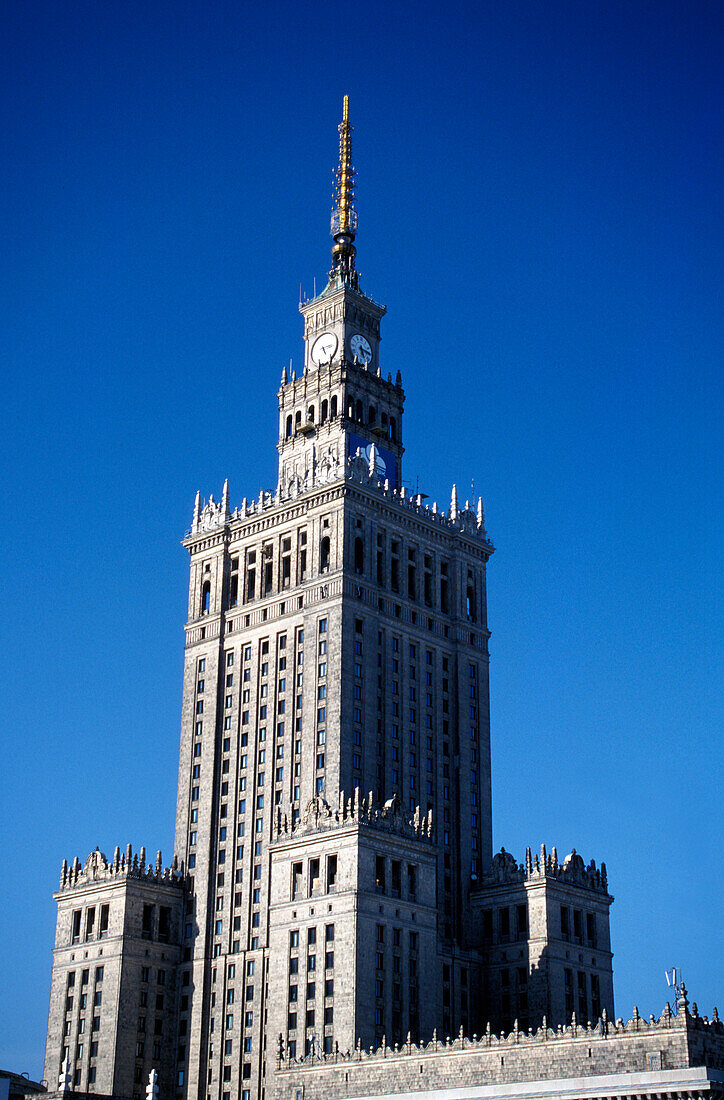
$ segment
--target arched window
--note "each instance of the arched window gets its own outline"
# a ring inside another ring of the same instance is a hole
[[[292,436],[293,430],[293,419],[290,413],[286,419],[286,437],[288,438]]]
[[[211,597],[211,588],[210,581],[205,581],[202,588],[202,593],[201,606],[202,614],[206,614],[210,611]]]
[[[336,395],[331,398],[331,418],[335,418],[337,415],[338,404]]]
[[[394,417],[390,417],[389,428],[389,437],[391,441],[396,441],[397,435],[396,425],[396,421]]]
[[[308,409],[307,414],[307,419],[308,423],[313,423],[315,419],[315,410],[314,405],[310,405]]]
[[[299,430],[301,426],[301,411],[297,411],[295,415],[295,431]]]
[[[326,536],[321,540],[320,551],[320,573],[328,572],[330,563],[330,538]]]
[[[350,397],[348,400],[347,416],[349,420],[354,420],[354,400]]]
[[[363,405],[361,400],[357,400],[356,405],[356,419],[358,423],[363,423],[364,421]]]
[[[326,399],[322,401],[321,408],[320,421],[321,423],[325,422],[328,416],[328,402]]]
[[[387,436],[388,430],[388,416],[386,412],[381,413],[381,426],[385,436]]]
[[[362,575],[364,571],[364,548],[363,539],[359,536],[354,539],[354,570],[357,575]]]
[[[376,409],[374,405],[369,406],[368,419],[368,423],[371,427],[376,423]]]

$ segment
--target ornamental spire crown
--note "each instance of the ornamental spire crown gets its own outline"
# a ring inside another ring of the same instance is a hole
[[[333,267],[330,273],[330,282],[334,277],[357,288],[358,276],[355,267],[356,250],[354,244],[357,222],[357,215],[354,205],[354,190],[356,173],[351,161],[351,137],[353,128],[349,120],[349,98],[346,94],[343,99],[343,112],[342,121],[339,126],[339,162],[335,172],[335,204],[331,219],[331,232],[334,242],[332,249]]]

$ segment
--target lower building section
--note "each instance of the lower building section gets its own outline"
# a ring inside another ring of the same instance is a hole
[[[179,868],[146,863],[145,851],[117,850],[110,861],[98,850],[62,869],[44,1078],[55,1088],[61,1080],[74,1091],[140,1100],[152,1069],[157,1071],[161,1095],[186,1100],[271,1100],[276,1060],[284,1073],[344,1063],[345,1085],[358,1077],[364,1060],[457,1050],[447,1036],[486,1034],[480,1053],[501,1047],[501,1066],[531,1044],[530,1034],[558,1041],[563,1026],[569,1036],[610,1034],[613,1005],[607,874],[573,852],[559,863],[555,849],[518,862],[502,849],[481,879],[472,878],[464,900],[469,942],[453,947],[440,932],[440,897],[446,893],[440,841],[429,814],[406,810],[396,796],[382,804],[356,790],[332,806],[319,794],[298,814],[277,806],[265,859],[256,840],[251,899],[255,904],[267,869],[269,895],[265,924],[251,911],[253,950],[242,950],[234,921],[230,951],[223,955],[220,916],[211,937],[195,937],[197,892]],[[224,872],[219,872],[212,903],[216,913],[223,909]],[[190,1075],[188,1051],[192,1044],[200,1053]]]
[[[675,1016],[668,1005],[659,1019],[642,1020],[636,1010],[629,1022],[601,1020],[595,1027],[573,1025],[526,1033],[516,1030],[507,1035],[437,1040],[420,1045],[409,1042],[396,1050],[387,1046],[368,1052],[359,1047],[348,1055],[310,1056],[298,1062],[282,1057],[278,1059],[271,1100],[382,1100],[393,1097],[423,1100],[582,1100],[589,1098],[671,1098],[675,1100],[720,1100],[724,1095],[724,1028],[716,1016],[710,1021],[698,1016],[695,1004],[690,1013],[684,992]]]

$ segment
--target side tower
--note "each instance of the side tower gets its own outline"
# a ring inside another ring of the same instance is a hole
[[[522,1031],[540,1027],[544,1018],[551,1027],[570,1025],[573,1016],[581,1024],[598,1021],[604,1011],[610,1020],[614,1018],[613,982],[609,911],[613,899],[609,894],[605,863],[599,870],[593,860],[587,867],[575,849],[560,864],[555,847],[549,855],[544,844],[538,856],[526,850],[525,862],[519,865],[511,854],[502,849],[495,857],[478,890],[471,895],[471,906],[480,918],[480,936],[485,962],[486,1016],[495,1032],[511,1032],[515,1022]]]
[[[279,392],[279,475],[276,489],[232,509],[227,483],[220,502],[197,499],[186,545],[191,565],[175,843],[192,888],[183,944],[177,1073],[177,1097],[261,1099],[276,1060],[278,1035],[301,1053],[315,1043],[401,1041],[409,1028],[428,1036],[433,1026],[451,1030],[456,1003],[465,1004],[464,1023],[474,1025],[481,970],[468,894],[491,858],[490,765],[485,569],[493,548],[485,532],[482,508],[460,507],[454,488],[448,513],[409,494],[402,480],[402,380],[384,376],[380,359],[380,322],[386,310],[361,292],[355,262],[356,217],[352,203],[351,128],[345,99],[333,226],[332,268],[323,293],[302,305],[306,365],[299,379],[283,373]],[[289,944],[280,956],[279,935],[337,925],[339,919],[351,936],[343,973],[304,983],[305,1004],[298,1005],[302,983],[293,981]],[[336,854],[346,890],[325,894],[324,913],[308,901],[321,890],[306,857],[305,820],[345,801],[353,798],[354,824],[345,810],[340,834],[331,829],[315,840],[320,876]],[[303,863],[305,909],[294,910],[292,866]],[[424,836],[386,829],[383,822],[429,820]],[[419,947],[396,952],[393,937],[407,935],[420,920]],[[370,946],[378,925],[393,942],[389,953]],[[348,914],[371,906],[376,903],[374,926]],[[424,940],[424,991],[418,995]],[[280,811],[290,832],[279,835]]]
[[[184,882],[176,866],[164,869],[160,851],[154,864],[146,864],[144,848],[134,856],[130,844],[123,855],[117,847],[110,863],[97,848],[82,866],[77,858],[69,868],[64,860],[59,889],[54,896],[58,906],[44,1075],[52,1093],[63,1075],[73,1090],[140,1099],[151,1068],[157,1069],[162,1095],[170,1095],[175,1087],[176,979],[180,950]]]

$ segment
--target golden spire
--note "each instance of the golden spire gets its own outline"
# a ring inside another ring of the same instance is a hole
[[[357,216],[354,207],[354,192],[355,170],[351,162],[351,141],[352,127],[349,121],[349,98],[346,94],[343,99],[343,114],[342,121],[338,128],[340,136],[339,151],[339,164],[335,171],[335,204],[331,221],[331,232],[335,242],[332,251],[334,263],[333,275],[338,275],[356,286],[357,274],[354,268],[355,249],[353,243],[357,226]]]

